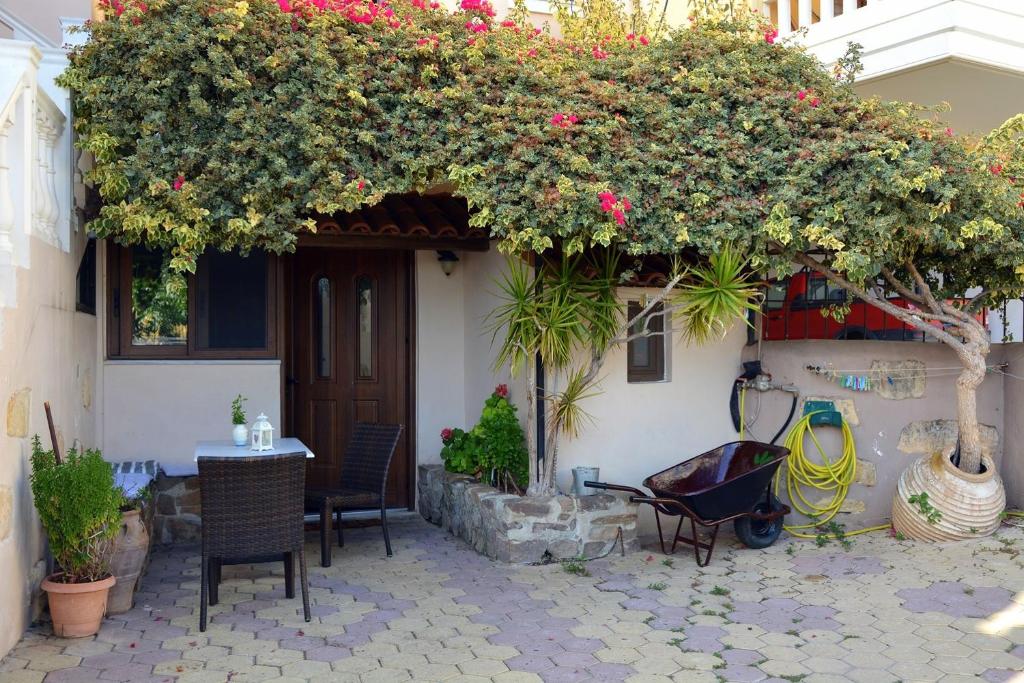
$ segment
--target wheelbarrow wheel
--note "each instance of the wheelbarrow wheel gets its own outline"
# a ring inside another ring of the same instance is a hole
[[[745,517],[737,518],[734,522],[734,529],[737,536],[747,547],[754,549],[762,549],[770,546],[775,542],[782,532],[785,518],[781,515],[773,519],[759,519],[752,517]],[[781,501],[773,494],[770,503],[762,499],[751,512],[764,514],[780,511],[783,507]]]

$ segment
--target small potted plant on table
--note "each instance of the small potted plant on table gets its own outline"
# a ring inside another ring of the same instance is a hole
[[[236,447],[240,447],[245,446],[248,442],[248,438],[247,419],[243,404],[247,399],[240,394],[234,398],[231,404],[232,422],[234,426],[232,434],[233,442]]]
[[[31,485],[34,501],[47,536],[58,569],[41,583],[48,595],[54,633],[62,637],[83,637],[95,634],[98,630],[106,609],[109,590],[116,582],[110,571],[111,541],[119,530],[121,493],[115,485],[111,468],[97,450],[70,450],[62,460],[52,451],[44,451],[37,436],[33,441]]]

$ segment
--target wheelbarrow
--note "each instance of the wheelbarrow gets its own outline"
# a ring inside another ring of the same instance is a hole
[[[698,566],[705,567],[710,561],[720,525],[732,520],[736,534],[747,547],[758,549],[771,546],[782,532],[784,516],[792,511],[772,494],[770,486],[772,478],[790,451],[786,448],[754,441],[740,441],[725,444],[646,478],[642,485],[653,491],[653,496],[630,486],[588,481],[584,484],[588,487],[629,493],[631,502],[651,505],[654,509],[662,553],[673,555],[679,542],[692,545]],[[661,515],[679,518],[670,549],[666,551],[666,543],[662,528]],[[690,519],[691,537],[680,533],[685,518]],[[709,540],[702,540],[697,528],[711,528]],[[707,551],[702,559],[702,548]]]

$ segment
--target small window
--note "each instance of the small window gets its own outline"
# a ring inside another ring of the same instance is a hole
[[[186,275],[170,269],[170,256],[164,250],[149,250],[139,246],[132,249],[130,273],[131,279],[130,297],[131,309],[131,346],[178,346],[183,347],[187,344],[188,324],[188,283]]]
[[[373,351],[374,341],[374,313],[373,308],[374,290],[372,278],[365,276],[360,276],[356,281],[358,329],[357,341],[358,345],[358,378],[363,379],[370,379],[375,376]]]
[[[236,252],[209,251],[201,261],[197,270],[198,292],[198,347],[205,349],[265,349],[268,342],[267,279],[268,257],[264,251],[254,252],[243,258]]]
[[[332,359],[332,331],[333,327],[332,310],[331,281],[326,277],[322,276],[316,280],[314,296],[314,328],[313,335],[316,348],[316,378],[325,379],[331,377]]]
[[[666,371],[666,343],[667,337],[664,333],[664,315],[654,315],[649,317],[647,329],[652,335],[634,339],[627,344],[627,379],[628,383],[653,382],[663,381],[667,378]],[[640,314],[644,307],[640,302],[630,302],[628,306],[628,314],[630,321]],[[644,321],[640,320],[631,330],[631,335],[640,333],[644,328]],[[664,309],[659,303],[652,311],[659,313]]]
[[[107,251],[109,264],[108,295],[110,314],[108,325],[108,356],[124,358],[254,358],[275,356],[273,331],[275,291],[274,258],[258,250],[244,257],[237,252],[208,251],[199,258],[195,275],[177,272],[170,267],[171,257],[167,251],[139,246],[121,248],[111,245]]]
[[[91,315],[96,315],[96,281],[97,277],[96,262],[96,239],[90,238],[86,243],[85,249],[77,273],[76,300],[76,310]]]
[[[784,308],[787,292],[787,286],[785,281],[781,282],[773,282],[768,289],[764,302],[764,310],[781,310]]]

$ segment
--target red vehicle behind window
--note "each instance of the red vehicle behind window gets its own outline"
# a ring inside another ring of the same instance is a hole
[[[850,304],[850,309],[844,320],[837,320],[828,314],[829,306],[844,305],[848,300],[848,293],[817,273],[803,271],[784,280],[771,283],[764,302],[762,320],[762,340],[840,339],[918,341],[924,340],[925,332],[901,321],[876,307],[854,298]],[[890,304],[913,311],[917,306],[900,297],[889,297]],[[979,313],[979,320],[984,323],[986,315]]]

